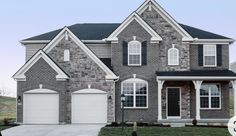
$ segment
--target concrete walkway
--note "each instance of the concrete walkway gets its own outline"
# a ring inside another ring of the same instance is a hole
[[[104,125],[23,125],[15,127],[3,131],[2,134],[4,136],[97,136],[100,130]]]

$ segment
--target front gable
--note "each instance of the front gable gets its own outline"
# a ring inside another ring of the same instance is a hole
[[[86,66],[84,67],[83,66],[88,64],[89,65],[88,63],[95,63],[105,74],[106,81],[107,80],[111,80],[118,79],[118,77],[101,61],[87,46],[83,43],[66,27],[46,46],[45,47],[43,50],[47,53],[52,57],[55,58],[53,59],[59,63],[59,62],[63,62],[61,63],[60,64],[66,69],[68,69],[67,64],[70,65],[70,68],[80,68],[76,65],[79,65],[85,69],[86,72]],[[62,57],[63,51],[66,49],[71,50],[69,51],[73,53],[71,54],[76,56],[72,57],[73,59],[73,63],[67,63],[62,61],[63,55]],[[84,62],[88,61],[86,60],[90,61],[87,63],[82,63]],[[52,50],[55,50],[53,49],[57,50],[52,53]],[[67,70],[68,74],[71,73],[69,72],[71,71]],[[63,48],[63,44],[65,45]],[[87,67],[90,68],[88,65]],[[96,71],[95,67],[94,70]]]
[[[194,40],[191,35],[184,30],[174,19],[154,0],[147,0],[135,11],[140,15],[141,15],[146,11],[150,11],[154,10],[166,21],[182,36],[182,41],[192,41]]]
[[[42,50],[39,50],[32,58],[23,65],[24,66],[20,68],[20,70],[16,71],[18,72],[14,74],[13,78],[18,81],[26,81],[27,79],[26,80],[26,75],[31,68],[35,66],[33,65],[40,63],[40,62],[43,63],[47,64],[57,73],[56,78],[58,80],[64,80],[69,78],[67,74],[65,74],[63,70],[56,65]],[[44,68],[40,69],[38,70],[41,70],[46,69]]]
[[[151,38],[151,42],[153,43],[157,43],[161,41],[162,41],[162,39],[148,24],[135,12],[133,13],[118,27],[106,40],[109,41],[117,43],[118,41],[118,36],[123,30],[127,28],[128,25],[134,21],[138,22],[152,37]]]

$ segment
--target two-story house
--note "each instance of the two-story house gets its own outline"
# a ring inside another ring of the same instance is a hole
[[[235,90],[236,88],[236,74],[229,70],[229,46],[235,41],[229,38],[179,23],[174,19],[154,0],[146,0],[139,8],[130,15],[120,24],[93,24],[89,23],[85,24],[77,24],[53,31],[20,41],[26,48],[26,62],[13,77],[17,82],[17,122],[25,124],[47,124],[70,123],[102,123],[121,122],[121,94],[125,95],[126,99],[124,103],[125,122],[147,122],[156,123],[179,122],[190,122],[194,119],[205,123],[226,121],[230,118],[229,99],[229,83],[232,82]]]

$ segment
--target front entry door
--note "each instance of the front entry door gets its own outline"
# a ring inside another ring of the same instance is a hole
[[[168,117],[180,117],[180,88],[168,88],[167,91],[167,102],[168,106],[166,107],[168,107],[167,114]]]

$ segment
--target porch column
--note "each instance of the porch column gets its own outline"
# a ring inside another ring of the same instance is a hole
[[[234,117],[236,114],[236,80],[233,80],[231,81],[233,90],[234,98]]]
[[[165,81],[163,80],[157,80],[158,84],[158,120],[162,120],[162,91],[163,85]]]
[[[193,80],[193,83],[195,87],[196,93],[196,120],[200,120],[200,91],[201,85],[203,81],[201,80]]]

